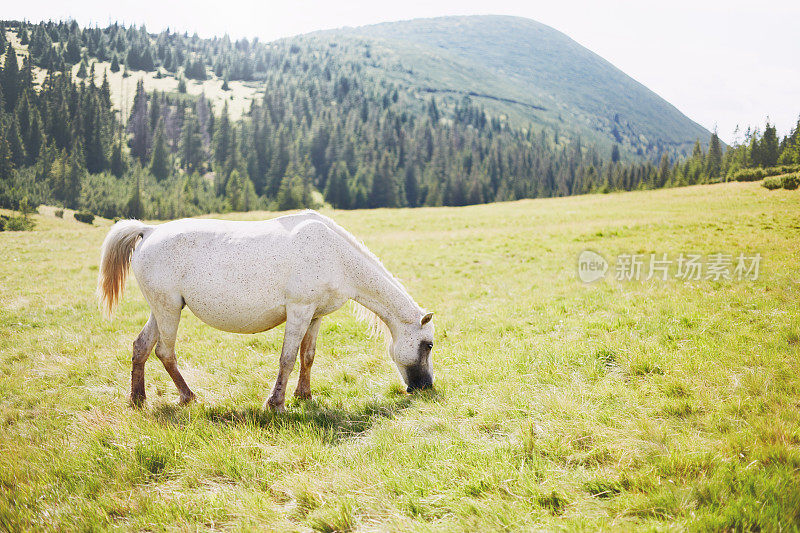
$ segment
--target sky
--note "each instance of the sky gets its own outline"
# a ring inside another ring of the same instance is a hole
[[[598,54],[676,106],[682,112],[711,131],[716,127],[722,140],[729,143],[735,141],[734,129],[763,125],[768,116],[782,136],[796,125],[800,111],[800,2],[795,0],[705,0],[658,2],[647,0],[564,0],[554,1],[526,0],[407,0],[388,2],[377,0],[213,0],[182,2],[158,0],[72,0],[28,0],[3,6],[3,19],[52,20],[71,18],[83,25],[105,25],[114,21],[143,24],[153,33],[167,27],[207,37],[226,34],[234,38],[258,36],[263,41],[324,29],[433,16],[497,14],[526,17],[551,26]]]

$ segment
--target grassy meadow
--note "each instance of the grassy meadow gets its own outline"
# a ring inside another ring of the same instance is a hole
[[[260,409],[275,379],[283,328],[249,337],[215,331],[184,311],[177,346],[179,365],[200,401],[188,407],[176,407],[177,391],[154,354],[146,366],[148,404],[140,411],[128,406],[131,345],[149,314],[133,277],[114,321],[101,319],[94,296],[100,245],[111,222],[89,225],[39,214],[35,232],[0,232],[0,530],[313,530],[450,531],[558,529],[653,530],[797,530],[800,518],[800,192],[766,190],[757,183],[733,183],[677,189],[529,201],[458,208],[325,212],[366,242],[423,306],[434,311],[436,392],[408,396],[380,342],[344,308],[323,321],[313,373],[311,401],[288,400],[286,414],[275,415]],[[611,270],[605,280],[586,285],[576,279],[576,259],[587,248],[611,259],[622,253],[762,254],[758,280],[616,281]],[[223,215],[239,219],[271,218],[273,212]]]

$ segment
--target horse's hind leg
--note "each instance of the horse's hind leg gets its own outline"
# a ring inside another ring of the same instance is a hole
[[[302,399],[311,399],[310,381],[311,369],[314,361],[316,342],[321,322],[321,318],[314,318],[311,322],[300,346],[300,373],[296,390],[295,391],[295,396]]]
[[[180,404],[186,404],[192,401],[195,397],[194,393],[190,390],[178,369],[177,365],[177,361],[174,350],[182,306],[182,301],[179,305],[169,309],[159,309],[157,313],[157,321],[159,333],[159,338],[155,348],[156,356],[160,359],[179,392],[180,396]]]
[[[146,398],[144,378],[144,365],[158,339],[158,331],[156,321],[154,316],[151,312],[149,319],[133,344],[132,366],[131,379],[131,403],[137,407],[143,405]]]

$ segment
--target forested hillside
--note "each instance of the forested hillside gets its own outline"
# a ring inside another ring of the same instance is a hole
[[[635,154],[656,160],[666,151],[671,157],[688,155],[696,138],[706,145],[711,133],[684,115],[673,106],[602,58],[553,28],[529,19],[507,16],[452,16],[395,22],[321,32],[299,39],[358,39],[370,50],[372,59],[366,63],[384,76],[444,97],[469,94],[493,111],[506,115],[520,127],[527,127],[529,123],[556,131],[569,138],[581,137],[585,142],[601,147],[606,153],[615,142],[624,154]]]
[[[484,102],[485,98],[421,91],[418,86],[386,75],[368,42],[353,38],[312,35],[268,43],[224,38],[207,39],[166,31],[154,35],[138,27],[81,28],[74,22],[23,23],[5,21],[0,37],[3,54],[0,75],[0,206],[47,203],[88,210],[106,217],[123,216],[169,218],[219,211],[312,206],[323,200],[338,208],[452,205],[690,184],[733,173],[739,167],[758,164],[749,145],[726,151],[716,136],[697,144],[689,159],[679,159],[672,149],[657,150],[648,157],[634,157],[621,142],[608,149],[544,124],[524,124]],[[123,78],[172,80],[175,90],[148,91],[140,80],[130,105],[112,95],[114,88],[107,78],[121,72]],[[260,88],[241,118],[231,113],[226,102],[234,102],[234,83],[257,84]],[[777,158],[799,162],[797,131],[778,146]],[[208,79],[222,83],[223,98],[212,101],[201,91]],[[760,133],[747,140],[760,146]]]

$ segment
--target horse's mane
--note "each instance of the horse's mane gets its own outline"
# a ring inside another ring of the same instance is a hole
[[[367,248],[365,244],[357,239],[357,238],[330,218],[309,209],[302,214],[314,215],[321,218],[324,223],[344,239],[349,244],[378,268],[385,275],[387,279],[409,297],[416,307],[419,307],[399,280],[385,267],[377,256]],[[357,319],[368,324],[370,335],[375,336],[381,334],[388,348],[392,341],[392,337],[391,332],[383,320],[373,312],[357,302],[353,301],[354,313]]]

